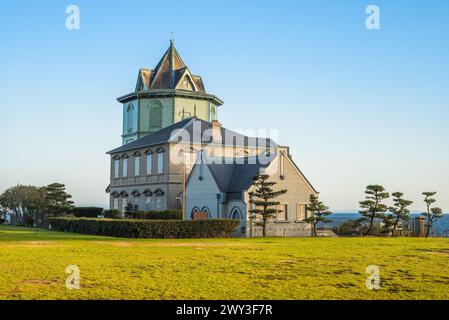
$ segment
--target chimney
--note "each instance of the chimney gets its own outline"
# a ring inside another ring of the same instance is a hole
[[[424,237],[425,235],[426,228],[425,224],[425,220],[423,217],[419,216],[420,217],[415,217],[414,222],[414,236],[417,237]]]
[[[221,141],[222,139],[221,132],[221,128],[222,124],[217,120],[213,120],[212,123],[212,141]]]

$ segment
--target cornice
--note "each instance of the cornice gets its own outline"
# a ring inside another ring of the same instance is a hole
[[[159,89],[155,90],[141,92],[133,92],[123,96],[117,98],[117,102],[124,103],[134,100],[144,98],[152,98],[175,97],[185,97],[204,100],[204,99],[213,101],[217,106],[223,105],[223,101],[214,95],[198,92],[186,90],[178,89]]]

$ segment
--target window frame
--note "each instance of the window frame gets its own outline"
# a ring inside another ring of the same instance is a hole
[[[139,175],[140,177],[140,165],[141,159],[140,161],[140,156],[135,156],[134,159],[134,176],[138,177]]]
[[[278,212],[276,216],[276,222],[288,222],[288,203],[281,203],[276,206],[278,211],[279,209],[280,211],[280,207],[282,207],[282,209],[284,217],[283,219],[280,219],[279,216],[280,213]]]
[[[152,196],[145,196],[145,210],[147,211],[151,211],[152,209]]]
[[[114,178],[119,178],[120,176],[120,160],[118,159],[114,159],[113,162],[113,167],[114,165],[113,172],[114,172],[113,175]]]
[[[146,174],[149,175],[153,174],[153,154],[151,153],[146,155]]]
[[[129,103],[127,107],[127,132],[130,133],[134,131],[134,107],[133,103]]]
[[[162,201],[163,197],[161,196],[157,196],[156,199],[156,210],[162,210]]]
[[[305,222],[305,219],[307,219],[307,203],[305,202],[297,202],[296,205],[296,211],[295,222]],[[299,214],[300,213],[298,209],[299,209],[300,206],[304,208],[304,215],[302,219],[300,219]]]
[[[122,161],[122,177],[124,178],[128,177],[128,158],[123,158]]]
[[[157,153],[157,173],[159,174],[164,173],[164,171],[165,163],[164,165],[165,159],[165,152],[162,151]]]
[[[121,212],[125,212],[126,207],[128,203],[128,198],[126,197],[122,197],[121,200]]]
[[[149,113],[150,119],[149,124],[150,130],[159,130],[162,128],[163,118],[163,106],[161,102],[159,101],[155,101],[149,105]]]

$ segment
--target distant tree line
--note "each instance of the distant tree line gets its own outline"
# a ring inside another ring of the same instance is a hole
[[[360,219],[346,222],[344,225],[348,227],[363,227],[363,235],[370,235],[374,234],[374,223],[375,219],[379,219],[382,223],[380,229],[376,231],[386,235],[390,235],[394,237],[398,235],[398,228],[401,222],[410,220],[410,210],[408,209],[414,202],[406,199],[405,200],[403,192],[395,192],[391,194],[393,201],[393,205],[389,206],[384,202],[390,198],[390,194],[386,191],[384,187],[380,185],[367,185],[365,192],[365,199],[359,202],[361,210],[358,212],[363,216]],[[425,237],[428,237],[435,222],[443,216],[443,209],[433,206],[436,201],[434,197],[437,192],[422,192],[426,206],[426,210],[420,214],[425,220],[425,224],[426,230]]]
[[[68,212],[73,208],[73,202],[70,200],[72,196],[66,192],[64,184],[57,183],[53,183],[46,186],[39,187],[28,185],[17,185],[6,190],[0,195],[0,218],[5,220],[8,213],[12,224],[33,227],[45,227],[49,217],[57,217],[63,215]]]
[[[6,190],[0,195],[0,223],[4,222],[8,213],[11,224],[33,227],[46,227],[49,218],[67,215],[95,217],[102,215],[112,218],[119,212],[105,211],[101,208],[90,207],[86,208],[75,208],[71,200],[72,196],[66,192],[64,184],[54,183],[42,187],[17,185]],[[398,230],[401,222],[410,220],[410,212],[409,207],[414,203],[404,198],[404,194],[400,192],[391,193],[393,205],[389,206],[384,202],[391,197],[382,185],[367,185],[365,192],[365,199],[359,202],[361,218],[345,222],[337,228],[339,234],[345,234],[344,228],[351,229],[351,236],[357,229],[361,235],[385,235],[398,236]],[[251,193],[250,201],[255,207],[248,212],[252,214],[251,218],[257,219],[256,224],[262,228],[262,234],[266,237],[266,227],[269,221],[274,218],[280,211],[275,207],[280,203],[274,199],[287,192],[287,190],[274,190],[275,182],[268,181],[269,175],[258,175],[252,179],[255,191]],[[308,214],[304,221],[311,224],[311,236],[317,236],[317,224],[332,222],[328,218],[332,213],[326,205],[320,201],[317,195],[311,195],[307,207]],[[434,206],[436,192],[422,192],[426,209],[420,214],[425,220],[426,233],[424,237],[428,237],[435,222],[443,216],[443,209]],[[374,223],[376,219],[381,222],[380,227],[376,227]],[[132,217],[144,219],[144,217]]]
[[[406,199],[402,192],[395,192],[391,194],[392,200],[392,205],[387,205],[385,201],[391,197],[382,185],[367,185],[365,192],[365,199],[359,202],[361,218],[347,221],[335,228],[339,234],[346,235],[384,235],[398,236],[401,223],[410,219],[410,212],[409,208],[413,203],[413,201]],[[277,216],[280,211],[276,207],[280,202],[274,199],[288,191],[286,190],[275,190],[276,182],[269,181],[269,175],[258,175],[253,178],[253,185],[255,189],[250,195],[250,201],[255,207],[248,211],[252,214],[251,218],[256,220],[254,225],[262,227],[262,235],[266,237],[266,228],[268,223]],[[311,195],[307,207],[307,216],[304,221],[308,222],[311,226],[311,235],[316,237],[318,235],[317,230],[319,223],[328,223],[333,221],[328,218],[332,213],[326,205],[319,199],[317,195]],[[423,192],[426,210],[420,214],[425,220],[425,237],[429,236],[432,228],[437,220],[441,218],[443,214],[443,209],[434,206],[436,192]],[[380,221],[379,225],[375,227],[375,221]]]

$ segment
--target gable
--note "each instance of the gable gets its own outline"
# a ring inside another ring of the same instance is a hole
[[[151,75],[152,71],[148,69],[143,69],[143,68],[139,70],[138,78],[137,79],[135,91],[137,92],[146,91],[148,90],[151,78]]]
[[[215,180],[213,175],[206,164],[197,162],[194,166],[190,174],[187,179],[186,183],[187,193],[197,194],[195,193],[198,188],[202,189],[202,192],[199,193],[199,196],[205,196],[205,193],[211,193],[215,195],[221,191],[216,181]]]
[[[269,175],[271,180],[278,183],[280,185],[290,185],[296,187],[301,186],[302,189],[308,189],[309,193],[317,194],[319,193],[313,186],[305,176],[293,160],[282,151],[276,157],[265,170],[265,174]]]
[[[188,90],[193,91],[198,91],[195,84],[192,79],[192,76],[188,68],[185,68],[182,72],[178,80],[175,88],[178,89]]]

